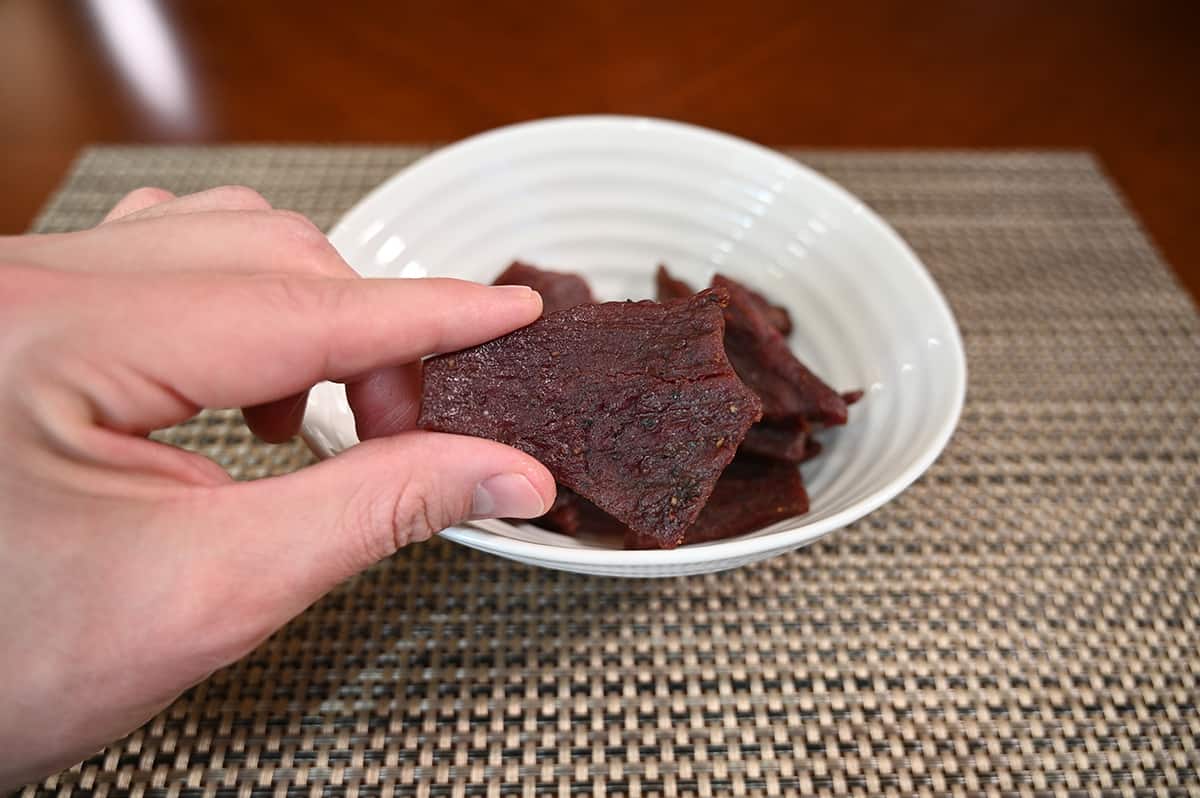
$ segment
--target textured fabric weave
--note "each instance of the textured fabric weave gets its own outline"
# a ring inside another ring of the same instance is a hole
[[[291,796],[323,794],[430,796],[708,796],[976,794],[995,795],[1200,795],[1200,597],[1200,324],[1191,305],[1093,160],[1080,154],[872,153],[802,152],[797,157],[841,182],[888,218],[920,254],[951,302],[964,334],[970,371],[969,398],[959,430],[942,458],[908,491],[864,520],[799,552],[721,575],[660,581],[621,581],[532,569],[438,541],[408,549],[341,586],[239,663],[214,675],[132,736],[24,794]],[[425,151],[413,148],[240,147],[236,148],[97,148],[86,152],[35,225],[42,232],[92,225],[123,192],[146,183],[182,192],[241,182],[327,226],[371,188]],[[281,473],[311,462],[301,443],[272,447],[253,441],[234,412],[210,412],[159,437],[211,456],[241,479]]]

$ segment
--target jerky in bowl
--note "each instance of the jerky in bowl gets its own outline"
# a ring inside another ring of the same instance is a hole
[[[741,326],[749,336],[727,357],[745,386],[770,397],[762,420],[747,428],[738,456],[708,489],[712,497],[743,496],[739,511],[718,515],[716,499],[704,502],[674,549],[625,547],[662,544],[647,529],[572,536],[523,522],[485,521],[451,528],[442,535],[466,545],[536,565],[579,572],[625,576],[668,576],[728,569],[803,546],[877,508],[917,478],[941,452],[953,429],[962,405],[966,373],[961,341],[949,308],[921,263],[898,235],[862,203],[832,182],[779,153],[718,133],[665,121],[614,117],[577,117],[534,122],[486,133],[431,154],[383,184],[348,213],[331,232],[331,242],[354,268],[369,277],[450,276],[491,283],[515,261],[578,275],[599,303],[673,296],[654,270],[666,262],[677,292],[722,285],[717,275],[745,288],[738,304],[726,304],[726,329],[735,309],[755,308],[759,321]],[[302,433],[318,456],[330,456],[358,442],[342,386],[322,383],[312,392]],[[752,517],[761,524],[734,537],[711,540],[702,531],[731,517]],[[830,392],[797,396],[786,387],[804,374],[791,365],[787,352]],[[771,368],[753,375],[738,360],[745,352],[769,353]],[[561,285],[557,301],[569,305],[583,294],[579,284]],[[799,469],[808,501],[805,507],[784,468]],[[560,508],[565,516],[595,517],[594,504]],[[768,464],[741,461],[750,445],[759,447]],[[853,406],[838,392],[856,389],[866,394]]]

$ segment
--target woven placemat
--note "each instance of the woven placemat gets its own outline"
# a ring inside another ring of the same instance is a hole
[[[1200,638],[1200,328],[1196,313],[1093,160],[1080,154],[803,154],[798,157],[844,184],[887,217],[921,254],[951,302],[964,334],[971,372],[968,404],[947,452],[915,486],[868,518],[799,552],[721,575],[657,581],[621,581],[533,569],[441,542],[413,546],[338,588],[241,662],[214,675],[130,737],[24,794],[299,796],[343,791],[353,795],[482,796],[966,795],[1200,795]],[[148,183],[182,192],[238,181],[327,226],[366,191],[423,152],[412,148],[100,148],[86,152],[38,221],[38,230],[65,230],[93,224],[124,191]],[[215,412],[162,434],[163,439],[203,451],[244,479],[283,472],[310,461],[301,444],[269,447],[252,440],[234,413]]]

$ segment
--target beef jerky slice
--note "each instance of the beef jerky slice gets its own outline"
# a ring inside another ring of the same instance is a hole
[[[523,285],[534,289],[541,295],[543,302],[543,316],[581,304],[596,302],[586,281],[579,275],[546,270],[517,261],[511,264],[503,273],[496,278],[493,285]]]
[[[795,464],[801,463],[815,456],[820,450],[820,444],[811,437],[811,428],[808,423],[800,418],[785,422],[759,422],[751,427],[741,445],[739,452]]]
[[[750,425],[761,416],[761,403],[734,373],[722,345],[724,292],[711,290],[672,303],[632,302],[581,305],[546,316],[527,327],[471,349],[432,358],[425,363],[421,428],[489,438],[520,448],[545,464],[557,480],[662,547],[675,547],[698,514]]]
[[[527,522],[548,530],[567,535],[576,535],[579,531],[582,523],[581,514],[581,504],[584,500],[568,488],[560,485],[557,488],[556,498],[550,509],[543,515]],[[524,519],[514,519],[518,523],[524,522]]]
[[[764,418],[771,421],[784,421],[798,417],[828,425],[843,425],[847,419],[846,403],[841,397],[799,361],[791,351],[781,333],[771,325],[746,289],[736,282],[718,274],[713,279],[713,287],[727,291],[730,298],[725,311],[726,329],[724,346],[739,377],[762,398]]]
[[[740,283],[737,283],[766,316],[768,322],[786,336],[791,333],[793,326],[789,313],[785,308],[772,304],[761,294]],[[656,273],[657,298],[661,302],[670,299],[686,297],[694,293],[693,289],[685,282],[678,279],[671,275],[664,265],[659,264]],[[736,282],[729,278],[724,278],[732,282]]]
[[[664,302],[674,299],[686,298],[696,293],[690,285],[670,274],[665,265],[661,264],[657,267],[655,276],[656,286],[656,295],[659,302]]]
[[[760,529],[781,520],[801,515],[808,511],[808,499],[799,470],[791,464],[754,457],[739,452],[718,481],[708,502],[693,525],[686,530],[683,544],[707,542],[743,534]],[[656,542],[628,529],[624,537],[625,548],[653,548]],[[584,524],[593,524],[591,514],[584,512],[582,516]]]
[[[790,315],[785,308],[771,303],[761,294],[751,289],[746,289],[751,298],[765,315],[768,322],[784,336],[788,336],[792,332],[793,326]]]
[[[624,541],[628,536],[633,534],[627,526],[585,499],[579,498],[578,503],[579,527],[581,533],[590,536]],[[651,538],[647,538],[646,548],[659,548],[658,544]]]

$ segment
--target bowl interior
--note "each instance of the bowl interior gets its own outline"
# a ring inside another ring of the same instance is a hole
[[[865,389],[865,399],[851,409],[850,425],[823,433],[824,454],[802,467],[811,498],[811,513],[740,538],[661,552],[624,552],[600,541],[573,539],[528,526],[497,522],[447,531],[446,536],[507,556],[573,570],[644,575],[724,568],[801,545],[872,510],[914,480],[944,447],[961,407],[966,375],[960,339],[947,305],[917,258],[892,230],[852,195],[789,158],[734,138],[688,126],[654,120],[584,117],[531,123],[488,133],[433,154],[381,186],[347,215],[331,234],[332,243],[354,268],[367,277],[453,276],[489,283],[513,258],[584,274],[600,299],[653,298],[653,270],[660,261],[697,287],[704,287],[716,270],[743,281],[789,309],[796,325],[790,341],[800,358],[838,390]],[[357,441],[341,386],[326,384],[315,389],[305,421],[305,436],[319,455],[331,455]]]

